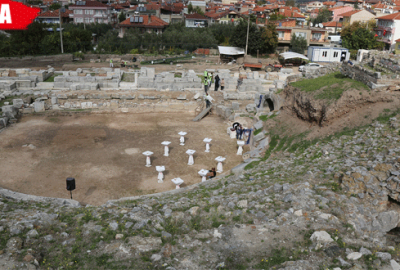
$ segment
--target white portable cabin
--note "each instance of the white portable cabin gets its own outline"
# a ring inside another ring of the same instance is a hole
[[[345,48],[329,47],[313,46],[309,46],[308,49],[307,55],[310,61],[315,62],[337,62],[348,61],[350,58],[350,54],[349,50]]]

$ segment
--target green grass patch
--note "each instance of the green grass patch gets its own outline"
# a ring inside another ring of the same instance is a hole
[[[339,72],[335,72],[318,78],[312,79],[307,79],[295,82],[291,84],[294,87],[298,88],[302,91],[313,93],[315,99],[319,99],[336,100],[340,98],[343,92],[349,89],[365,90],[369,90],[368,86],[361,82],[354,80],[343,75]]]
[[[276,114],[272,114],[271,116],[265,115],[260,116],[259,118],[260,120],[265,122],[266,121],[269,119],[271,119],[277,116]]]
[[[54,82],[54,78],[58,76],[62,75],[62,73],[54,73],[54,75],[53,75],[44,81],[45,82]]]
[[[255,136],[261,132],[262,132],[263,128],[261,128],[256,130],[255,130],[253,135]]]

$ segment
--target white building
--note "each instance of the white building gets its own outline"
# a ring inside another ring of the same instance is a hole
[[[331,47],[312,46],[308,47],[308,49],[307,56],[311,62],[337,62],[348,61],[350,57],[350,53],[348,49],[344,48]]]

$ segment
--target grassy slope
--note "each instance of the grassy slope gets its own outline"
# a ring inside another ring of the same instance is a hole
[[[336,100],[340,98],[343,92],[349,89],[366,90],[370,89],[363,83],[344,76],[340,72],[336,72],[318,78],[312,79],[307,79],[295,82],[291,84],[294,87],[298,88],[302,91],[308,92],[314,94],[314,98],[321,99]],[[324,89],[319,90],[324,87]]]

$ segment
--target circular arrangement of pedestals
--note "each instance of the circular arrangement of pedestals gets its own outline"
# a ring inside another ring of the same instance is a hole
[[[226,159],[225,157],[219,156],[214,159],[218,162],[216,173],[223,173],[223,163]],[[158,173],[158,183],[164,183],[164,176],[163,172],[165,171],[165,166],[156,166],[156,170]],[[194,165],[194,158],[193,156],[196,151],[197,150],[189,149],[185,153],[189,155],[188,165]],[[164,141],[160,143],[164,146],[164,156],[169,157],[169,145],[172,143],[169,141]],[[141,153],[146,156],[146,167],[151,167],[151,161],[150,156],[154,154],[154,153],[150,151],[145,152]],[[184,182],[185,181],[178,177],[170,180],[176,185],[176,189],[179,189]],[[243,146],[245,145],[245,141],[239,140],[237,142],[238,148],[237,155],[243,155]],[[209,171],[205,169],[201,169],[198,173],[201,177],[203,183],[207,180],[207,175]],[[211,138],[206,138],[202,141],[206,143],[206,147],[205,152],[210,153],[210,144],[212,140]],[[177,134],[180,135],[180,145],[185,145],[185,136],[187,132],[182,131]],[[231,138],[234,133],[230,127],[227,131]]]

